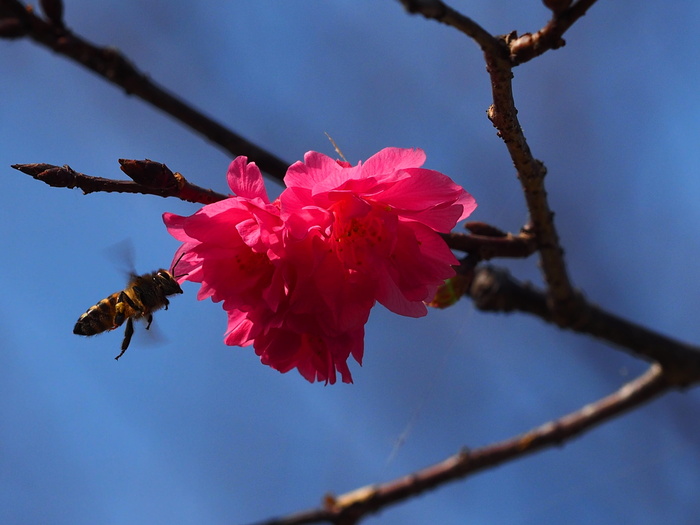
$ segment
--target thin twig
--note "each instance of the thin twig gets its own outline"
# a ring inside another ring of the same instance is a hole
[[[533,236],[525,233],[515,234],[508,234],[502,237],[498,237],[475,234],[451,233],[441,235],[451,249],[461,251],[472,254],[480,260],[489,260],[495,258],[526,258],[536,252],[537,247]]]
[[[471,450],[466,449],[439,463],[390,482],[363,487],[337,497],[327,497],[324,508],[314,509],[282,518],[262,522],[256,525],[298,525],[312,523],[327,522],[335,524],[356,523],[364,517],[427,491],[514,459],[518,459],[547,447],[555,446],[579,436],[598,425],[646,402],[669,390],[672,386],[667,380],[661,366],[653,364],[646,373],[625,385],[614,393],[561,418],[544,424],[525,433],[502,442]]]
[[[580,0],[560,13],[555,13],[553,17],[544,27],[534,34],[526,33],[511,42],[510,47],[510,59],[513,67],[526,62],[542,54],[551,49],[561,48],[565,43],[562,36],[578,19],[585,15],[588,10],[597,0]]]
[[[0,0],[0,12],[12,13],[13,17],[5,19],[21,25],[24,30],[22,36],[26,36],[64,56],[70,58],[99,75],[109,82],[121,87],[129,95],[134,95],[166,113],[221,147],[234,156],[244,155],[257,164],[261,170],[281,181],[289,164],[220,124],[156,84],[144,73],[140,71],[117,49],[109,47],[98,47],[70,31],[62,24],[56,24],[49,20],[45,20],[36,15],[33,10],[26,8],[18,0]]]
[[[580,0],[569,7],[554,14],[551,20],[541,29],[535,33],[525,33],[519,37],[513,38],[509,44],[510,51],[509,58],[512,66],[516,66],[532,59],[550,50],[557,49],[565,45],[562,36],[578,19],[585,15],[588,10],[597,0]],[[421,14],[424,18],[435,20],[455,28],[471,38],[476,42],[485,54],[495,55],[504,52],[497,38],[484,29],[476,22],[465,15],[458,12],[440,0],[399,0],[408,12]]]
[[[472,19],[458,12],[440,0],[399,0],[404,6],[409,13],[418,13],[428,19],[432,19],[455,28],[471,38],[477,43],[484,53],[493,54],[500,53],[504,51],[499,41]]]
[[[512,70],[509,60],[499,56],[485,54],[487,69],[491,77],[493,102],[488,111],[488,116],[507,148],[517,172],[524,194],[540,254],[542,268],[551,302],[550,307],[555,314],[561,313],[558,318],[562,324],[572,317],[570,313],[578,309],[578,296],[571,285],[554,220],[554,214],[549,205],[544,183],[546,172],[544,164],[533,156],[518,119],[512,88]]]
[[[447,23],[461,30],[477,42],[483,51],[492,87],[493,102],[487,114],[507,148],[517,172],[523,190],[530,215],[550,300],[549,305],[557,320],[562,325],[575,316],[571,312],[580,312],[580,299],[570,281],[558,235],[553,218],[554,214],[550,209],[544,184],[546,169],[543,163],[535,158],[531,151],[518,119],[512,88],[512,67],[510,46],[516,38],[514,34],[498,38],[491,36],[477,24],[467,17],[456,12],[439,0],[400,0],[410,12],[417,12],[428,18]]]
[[[16,164],[12,167],[41,181],[53,187],[79,188],[86,194],[97,192],[108,192],[143,194],[164,197],[175,197],[190,202],[209,204],[227,198],[227,196],[198,186],[190,183],[179,173],[171,173],[172,179],[163,178],[144,185],[145,177],[139,182],[116,180],[91,176],[78,172],[66,165],[61,167],[49,164]]]

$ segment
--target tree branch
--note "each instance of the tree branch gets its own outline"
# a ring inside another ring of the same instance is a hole
[[[507,148],[517,172],[524,194],[541,259],[541,264],[550,300],[550,307],[559,323],[563,323],[572,317],[571,313],[580,309],[579,298],[571,285],[554,221],[554,214],[550,209],[544,184],[546,169],[543,163],[533,156],[518,120],[512,89],[512,70],[509,60],[500,55],[485,54],[487,70],[491,78],[493,102],[488,111],[488,116]],[[508,37],[504,37],[504,45],[508,45]]]
[[[16,164],[11,166],[53,187],[80,188],[84,194],[96,192],[110,192],[143,194],[164,197],[175,197],[186,201],[204,204],[210,204],[228,197],[209,189],[202,188],[189,182],[179,173],[173,173],[165,165],[148,160],[142,161],[136,161],[120,159],[122,170],[136,182],[103,178],[86,175],[75,171],[67,165],[61,167],[49,164]]]
[[[582,310],[586,314],[573,316],[565,322],[567,329],[580,333],[588,334],[608,342],[636,357],[662,364],[668,381],[677,386],[687,386],[700,381],[700,347],[678,341],[608,312],[594,304],[582,299]],[[495,268],[487,265],[477,268],[470,288],[468,292],[477,308],[483,311],[498,312],[509,312],[518,311],[532,314],[550,323],[556,322],[547,305],[547,296],[527,283],[523,284],[512,277],[507,270]]]
[[[451,249],[466,252],[475,258],[476,262],[498,257],[507,258],[526,258],[536,252],[537,248],[534,236],[529,229],[525,227],[519,234],[505,233],[490,225],[480,222],[473,221],[465,223],[465,228],[469,230],[470,234],[457,233],[453,232],[441,235]]]
[[[669,390],[672,386],[668,381],[661,366],[653,365],[645,374],[627,384],[612,394],[563,417],[544,424],[525,433],[502,442],[471,450],[466,449],[439,463],[390,482],[363,487],[336,497],[326,497],[324,508],[310,510],[283,518],[262,522],[256,525],[298,525],[311,523],[328,522],[336,525],[355,524],[368,515],[427,491],[514,459],[518,459],[547,447],[558,445],[581,435],[598,425],[648,401]]]
[[[486,30],[470,18],[458,12],[440,0],[399,0],[409,13],[418,13],[428,19],[432,19],[452,27],[460,31],[474,40],[485,54],[497,54],[503,52],[500,42]]]
[[[14,31],[11,35],[0,32],[0,37],[14,38],[26,36],[58,53],[75,61],[112,83],[122,88],[127,95],[134,95],[166,113],[221,147],[233,156],[244,155],[257,164],[260,169],[278,180],[283,180],[288,164],[271,153],[256,145],[200,112],[153,82],[116,49],[109,47],[98,47],[71,32],[62,23],[58,24],[51,20],[45,20],[36,15],[31,8],[25,8],[18,0],[0,0],[0,15],[5,15],[3,22]],[[18,26],[21,30],[18,35]]]
[[[517,41],[514,33],[500,38],[494,38],[469,18],[456,12],[439,0],[401,0],[407,10],[456,27],[476,41],[484,53],[487,69],[491,79],[493,102],[487,114],[507,148],[520,180],[529,212],[550,300],[549,306],[559,324],[563,324],[576,317],[573,312],[581,313],[581,299],[573,288],[567,271],[562,249],[547,198],[544,182],[546,171],[544,164],[533,156],[518,120],[512,89],[512,44]],[[557,27],[562,32],[584,13],[591,0],[585,0],[554,17],[562,20]],[[553,30],[545,34],[554,35]]]
[[[588,10],[597,0],[580,0],[568,8],[554,13],[553,17],[544,27],[534,34],[526,33],[511,42],[510,47],[510,60],[512,65],[516,66],[540,55],[551,49],[556,49],[565,45],[565,41],[561,37],[578,19],[585,15]]]
[[[597,0],[581,0],[570,6],[566,6],[562,9],[556,6],[570,3],[565,0],[544,0],[554,11],[552,19],[541,29],[534,34],[526,33],[516,38],[514,33],[509,45],[510,51],[508,59],[513,67],[533,59],[549,50],[560,48],[566,44],[562,36],[578,19],[585,15],[588,10]],[[497,55],[503,52],[501,45],[497,38],[492,35],[473,20],[450,7],[440,0],[399,0],[409,13],[417,13],[427,18],[443,23],[456,29],[473,39],[485,54]]]

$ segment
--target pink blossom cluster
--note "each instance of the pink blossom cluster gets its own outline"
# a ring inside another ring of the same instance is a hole
[[[252,346],[262,362],[284,373],[296,367],[306,380],[335,383],[337,372],[345,383],[353,382],[347,362],[350,355],[361,365],[364,348],[364,326],[376,301],[395,313],[418,318],[428,313],[424,302],[430,300],[441,283],[453,276],[456,259],[438,232],[449,232],[457,222],[467,217],[477,206],[472,196],[442,173],[422,168],[426,155],[419,149],[385,148],[356,167],[313,151],[288,168],[284,181],[287,187],[276,201],[269,201],[259,168],[244,157],[235,158],[228,169],[228,183],[235,196],[205,206],[188,218],[168,213],[163,216],[169,232],[183,244],[176,253],[178,280],[202,283],[197,298],[221,302],[229,318],[224,340],[227,345]]]

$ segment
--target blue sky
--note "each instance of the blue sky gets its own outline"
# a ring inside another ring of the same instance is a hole
[[[529,317],[477,313],[467,300],[419,320],[399,318],[378,306],[368,321],[364,367],[351,366],[355,385],[310,385],[295,372],[283,375],[261,365],[251,350],[223,346],[226,317],[218,305],[197,301],[193,283],[155,318],[160,337],[153,342],[138,329],[130,350],[116,363],[121,332],[83,339],[71,333],[76,320],[91,304],[124,286],[123,263],[110,257],[108,248],[127,238],[133,243],[140,273],[168,265],[177,246],[159,219],[164,211],[192,214],[196,205],[146,196],[90,194],[48,187],[9,168],[14,163],[49,162],[103,177],[120,177],[117,158],[148,158],[163,162],[199,185],[226,192],[227,154],[76,65],[26,41],[0,41],[0,125],[0,232],[5,248],[0,275],[0,519],[3,523],[138,524],[247,523],[316,506],[322,496],[397,477],[438,461],[466,446],[474,448],[518,433],[607,395],[646,367],[600,342],[563,332]],[[352,163],[388,146],[422,147],[428,154],[426,167],[444,172],[468,189],[480,204],[472,217],[517,232],[527,214],[510,159],[486,116],[490,87],[478,48],[455,30],[405,13],[396,1],[123,2],[106,4],[68,0],[65,13],[68,26],[97,44],[116,46],[156,80],[217,119],[291,163],[311,149],[334,154],[323,132],[330,133]],[[548,166],[547,184],[573,280],[591,300],[612,311],[687,341],[699,341],[697,272],[700,178],[697,27],[700,6],[688,0],[669,5],[601,1],[567,35],[567,46],[516,69],[514,85],[520,119],[536,156]],[[670,395],[567,444],[445,487],[367,519],[367,524],[558,523],[693,523],[700,510],[696,492],[700,482],[698,391]],[[548,12],[538,2],[452,1],[492,33],[535,31],[546,21]],[[497,263],[538,284],[542,281],[534,260]]]

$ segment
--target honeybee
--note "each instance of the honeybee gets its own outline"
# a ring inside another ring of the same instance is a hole
[[[116,292],[94,305],[81,315],[75,325],[73,333],[79,335],[89,336],[118,328],[126,321],[126,326],[120,354],[114,358],[118,360],[127,350],[134,332],[133,320],[146,319],[147,323],[146,329],[150,328],[153,318],[153,312],[162,308],[167,310],[169,303],[168,296],[183,293],[182,289],[171,272],[163,268],[151,273],[140,275],[132,274],[128,285],[124,290]]]

